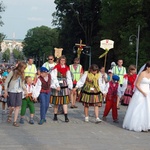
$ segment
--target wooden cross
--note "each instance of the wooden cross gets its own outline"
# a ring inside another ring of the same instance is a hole
[[[77,52],[77,57],[80,58],[81,53],[83,49],[83,47],[87,46],[84,44],[82,44],[82,40],[80,38],[80,43],[78,45],[77,43],[74,45],[78,47]]]

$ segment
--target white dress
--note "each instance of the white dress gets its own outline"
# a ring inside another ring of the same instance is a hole
[[[124,119],[123,124],[123,128],[130,130],[137,131],[137,132],[144,131],[148,131],[150,128],[150,79],[149,79],[145,77],[141,80],[140,86],[142,90],[146,93],[148,93],[147,94],[146,98],[138,89],[136,89],[130,102]]]

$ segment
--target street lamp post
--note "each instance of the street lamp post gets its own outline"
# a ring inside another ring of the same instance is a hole
[[[89,68],[91,65],[91,46],[86,46],[84,47],[85,51],[85,53],[83,50],[83,54],[87,55],[88,57],[89,55]],[[88,50],[89,48],[89,52]],[[86,51],[86,49],[87,49],[87,50]]]
[[[133,38],[137,39],[136,40],[136,68],[138,68],[138,61],[139,47],[139,43],[140,29],[140,24],[138,27],[138,31],[137,35],[132,35],[129,37],[129,41],[132,45]]]

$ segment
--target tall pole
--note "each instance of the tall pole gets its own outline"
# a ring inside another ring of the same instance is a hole
[[[91,47],[90,45],[90,49],[89,58],[89,68],[91,65],[91,60],[92,56],[91,51]]]
[[[140,25],[138,25],[138,31],[136,41],[136,67],[138,70],[138,61],[139,47],[139,43],[140,29]]]

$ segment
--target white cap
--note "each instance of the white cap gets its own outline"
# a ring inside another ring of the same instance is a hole
[[[111,66],[116,66],[116,64],[117,63],[113,62],[112,61]]]
[[[114,72],[110,69],[108,71],[109,74],[109,72],[112,73]]]

